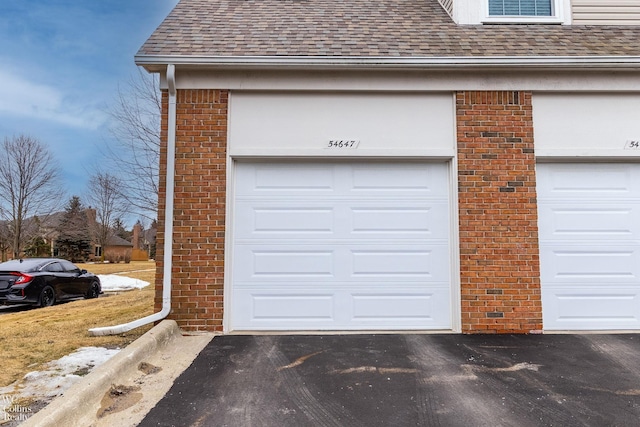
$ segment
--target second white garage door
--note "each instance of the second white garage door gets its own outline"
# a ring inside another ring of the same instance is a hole
[[[448,165],[444,163],[309,162],[281,163],[240,163],[236,165],[233,241],[233,265],[230,321],[232,330],[338,330],[395,329],[451,329],[450,237]]]
[[[589,330],[640,329],[640,164],[610,163],[587,164],[540,164],[537,168],[539,211],[542,295],[544,328],[548,330]]]

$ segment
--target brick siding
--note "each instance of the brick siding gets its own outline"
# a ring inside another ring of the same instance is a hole
[[[225,228],[227,129],[228,90],[177,90],[176,167],[174,213],[174,235],[172,277],[172,309],[169,318],[177,321],[180,327],[186,330],[222,331]],[[164,234],[167,155],[167,127],[168,95],[164,92],[160,153],[159,224],[157,242],[157,271],[155,309],[160,310],[162,303],[162,290]]]
[[[539,332],[542,328],[542,316],[540,294],[537,210],[531,92],[460,92],[456,94],[459,191],[459,201],[462,316],[462,333],[522,333]]]

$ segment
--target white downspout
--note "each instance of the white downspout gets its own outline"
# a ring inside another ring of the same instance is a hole
[[[166,199],[165,218],[163,280],[162,307],[161,311],[134,321],[116,326],[93,328],[88,330],[91,336],[117,335],[147,324],[162,320],[169,315],[171,308],[171,284],[173,232],[175,172],[176,130],[176,97],[175,68],[174,64],[168,64],[166,77],[167,77],[169,101],[168,106],[167,164],[166,189]]]

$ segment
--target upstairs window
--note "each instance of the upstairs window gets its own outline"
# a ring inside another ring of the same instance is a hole
[[[553,9],[552,0],[489,0],[489,16],[544,16],[549,17],[554,16]]]
[[[479,9],[483,9],[480,16],[480,23],[497,24],[529,24],[533,23],[562,24],[571,24],[571,19],[570,0],[564,0],[465,0],[477,4]],[[472,7],[472,3],[467,4]]]

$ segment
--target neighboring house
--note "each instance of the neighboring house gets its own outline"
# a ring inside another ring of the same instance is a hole
[[[604,0],[356,0],[350,1],[182,0],[136,54],[136,63],[161,76],[164,93],[157,293],[160,305],[164,267],[163,244],[171,242],[172,317],[185,329],[222,331],[325,330],[436,330],[469,333],[524,333],[557,330],[640,330],[640,25],[640,1]]]
[[[134,246],[132,243],[116,235],[112,235],[107,240],[107,245],[103,248],[96,245],[96,258],[100,257],[104,250],[104,260],[111,262],[129,262],[132,258],[132,250]]]
[[[23,251],[28,248],[33,244],[35,239],[40,238],[43,245],[38,249],[43,252],[37,256],[50,256],[59,233],[57,229],[64,214],[63,212],[58,212],[39,216],[33,216],[26,219],[24,223],[23,234],[25,238],[25,244]],[[0,221],[0,257],[3,261],[13,258],[13,252],[11,242],[12,238],[8,229],[9,221]]]
[[[55,251],[56,242],[59,237],[59,228],[65,214],[64,212],[58,212],[40,217],[32,217],[27,219],[25,228],[27,235],[40,238],[48,247],[48,251],[37,254],[27,254],[27,256],[59,256]],[[88,261],[97,261],[101,260],[104,251],[104,259],[111,262],[128,262],[132,260],[132,252],[134,245],[130,242],[113,234],[108,239],[107,245],[104,248],[95,241],[91,243],[93,247],[93,254],[89,257]],[[144,260],[148,260],[149,245],[155,246],[155,238],[156,232],[153,228],[142,232],[143,236],[141,240],[144,246],[142,252],[144,256]],[[94,228],[97,226],[96,219],[96,214],[94,209],[88,208],[85,212],[90,227]],[[7,247],[4,256],[7,260],[11,258],[11,251]],[[6,222],[0,222],[0,237],[2,237],[3,228],[6,228]]]

